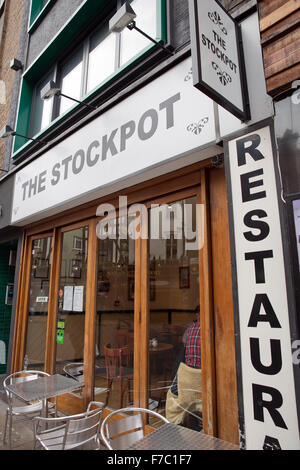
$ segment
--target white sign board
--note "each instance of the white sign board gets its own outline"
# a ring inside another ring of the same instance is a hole
[[[228,166],[230,175],[233,225],[234,229],[233,239],[236,262],[236,291],[241,359],[242,387],[244,414],[244,436],[247,449],[300,449],[291,342],[291,337],[283,247],[271,133],[271,128],[267,126],[244,136],[231,140],[228,144]]]
[[[98,189],[160,165],[167,161],[208,146],[216,142],[214,105],[211,99],[194,88],[191,79],[191,58],[188,58],[89,123],[46,152],[40,157],[16,173],[12,213],[12,224],[17,223],[34,214],[42,213],[52,208],[63,207],[66,202],[78,199],[83,194],[93,193]]]
[[[194,86],[209,96],[215,101],[236,116],[242,120],[246,120],[247,116],[246,109],[246,78],[243,63],[243,55],[240,38],[239,26],[235,21],[216,0],[189,0],[190,21],[191,29],[191,39],[193,63],[193,72]]]

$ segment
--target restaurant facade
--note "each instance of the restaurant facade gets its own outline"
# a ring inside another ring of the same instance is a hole
[[[73,363],[83,368],[84,390],[59,398],[61,408],[74,411],[84,409],[91,400],[103,401],[107,410],[133,405],[157,410],[172,421],[239,445],[244,449],[299,449],[299,328],[297,238],[299,131],[299,97],[294,79],[280,85],[280,93],[266,81],[266,59],[261,44],[261,23],[257,1],[246,2],[230,11],[240,32],[241,67],[246,109],[243,119],[223,101],[236,67],[226,47],[227,33],[225,19],[217,15],[219,5],[212,1],[207,21],[213,25],[214,37],[202,36],[202,44],[223,61],[223,69],[213,67],[223,100],[195,87],[195,42],[192,8],[197,1],[135,0],[129,3],[136,14],[136,25],[162,45],[155,44],[133,29],[115,33],[109,32],[109,22],[125,2],[97,0],[32,0],[22,25],[26,33],[18,91],[14,125],[15,135],[6,141],[13,165],[8,177],[15,181],[10,190],[11,218],[7,225],[22,235],[17,266],[19,280],[14,295],[11,371],[22,370],[25,362],[30,370],[39,368],[51,373],[67,373]],[[189,367],[186,359],[192,327],[200,325],[201,354],[197,366]],[[110,358],[122,348],[125,373],[111,373]],[[50,82],[58,89],[48,100],[41,99]],[[230,94],[234,102],[239,91],[235,87]]]

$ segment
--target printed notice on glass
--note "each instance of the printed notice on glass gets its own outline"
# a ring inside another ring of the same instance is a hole
[[[73,309],[73,295],[74,287],[72,286],[65,286],[64,289],[63,308],[63,310],[68,311],[72,311]]]
[[[78,312],[82,312],[83,310],[83,302],[84,286],[76,286],[74,287],[73,304],[73,311]]]

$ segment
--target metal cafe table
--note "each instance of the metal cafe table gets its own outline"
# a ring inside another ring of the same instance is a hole
[[[217,438],[212,437],[201,432],[199,432],[171,423],[169,423],[162,426],[146,436],[131,446],[128,450],[199,450],[239,450],[238,446],[227,442]]]
[[[7,384],[7,389],[18,398],[28,403],[39,400],[43,400],[43,415],[46,413],[46,400],[53,397],[76,390],[83,387],[83,384],[74,379],[58,374],[54,374],[29,381],[16,383]]]

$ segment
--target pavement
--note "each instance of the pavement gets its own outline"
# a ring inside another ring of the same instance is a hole
[[[28,420],[26,421],[22,420],[21,422],[18,418],[13,418],[12,435],[12,450],[32,450],[34,445],[33,434],[33,429],[32,425]],[[0,451],[5,450],[9,450],[8,445],[3,443],[3,439],[5,422],[6,410],[7,406],[4,392],[0,391]]]
[[[8,444],[3,442],[5,424],[6,412],[7,406],[6,395],[3,388],[3,381],[6,375],[0,375],[0,451],[34,451],[34,446],[33,423],[28,419],[24,419],[17,417],[13,417],[12,428],[12,444],[11,449],[8,448]],[[15,457],[23,458],[23,453],[14,454]],[[37,446],[37,450],[43,450]],[[100,449],[104,449],[102,445]]]

